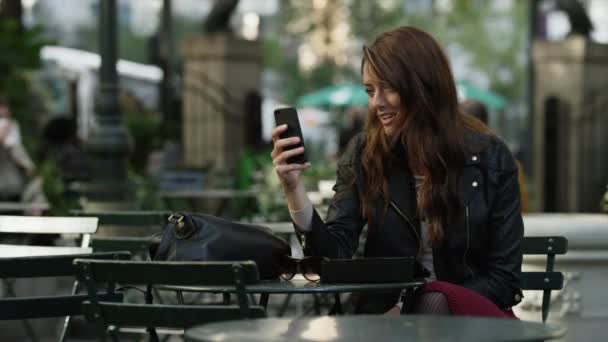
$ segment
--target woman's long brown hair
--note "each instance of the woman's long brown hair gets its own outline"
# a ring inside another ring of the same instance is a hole
[[[386,162],[394,145],[401,143],[404,147],[409,167],[412,173],[424,175],[424,180],[418,195],[417,216],[427,218],[430,227],[429,236],[435,247],[443,240],[449,214],[461,207],[458,188],[465,161],[464,135],[467,130],[487,132],[487,128],[480,122],[458,112],[457,92],[448,59],[435,39],[425,32],[412,27],[401,27],[378,36],[370,47],[364,47],[362,69],[367,68],[383,83],[398,91],[402,107],[397,118],[397,128],[391,136],[387,137],[376,113],[370,110],[366,122],[366,142],[362,155],[362,164],[367,184],[362,201],[362,211],[368,218],[371,227],[381,219],[373,215],[373,201],[383,196],[385,216],[389,205],[389,191],[401,191],[388,188]]]

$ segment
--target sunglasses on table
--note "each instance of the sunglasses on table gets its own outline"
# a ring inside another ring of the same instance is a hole
[[[305,279],[312,282],[319,282],[320,278],[322,262],[329,259],[324,257],[311,256],[300,259],[294,258],[290,256],[283,256],[278,264],[279,273],[281,278],[285,280],[290,280],[297,274],[302,274]]]

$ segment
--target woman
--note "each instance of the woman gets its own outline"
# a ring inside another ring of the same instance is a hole
[[[35,167],[22,142],[19,124],[11,117],[12,115],[9,101],[0,95],[0,201],[8,201],[17,202],[22,200],[22,194],[27,184],[27,178],[33,175]]]
[[[303,152],[303,148],[284,150],[288,146],[298,143],[298,138],[279,139],[286,126],[278,126],[273,131],[274,148],[272,154],[275,170],[280,179],[297,232],[303,233],[306,253],[334,258],[351,258],[357,248],[360,231],[368,223],[368,234],[365,247],[365,257],[415,256],[430,273],[429,281],[417,295],[412,310],[416,312],[500,316],[511,317],[510,308],[521,300],[519,281],[522,260],[521,245],[523,230],[515,161],[504,143],[494,136],[476,119],[459,114],[456,89],[447,58],[438,44],[429,34],[412,27],[402,27],[380,35],[370,47],[364,47],[362,65],[363,82],[368,94],[369,111],[364,132],[352,139],[339,161],[334,198],[325,221],[320,218],[307,197],[300,174],[311,164],[287,164],[285,159]],[[384,293],[361,297],[356,311],[370,313],[399,312],[399,293]]]

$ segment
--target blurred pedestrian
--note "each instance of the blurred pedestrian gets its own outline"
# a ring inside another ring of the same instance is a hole
[[[66,115],[63,115],[49,120],[45,126],[44,131],[44,138],[47,143],[43,150],[42,160],[46,160],[52,157],[56,164],[61,177],[66,184],[75,181],[86,181],[90,179],[90,164],[89,159],[82,147],[82,145],[77,135],[77,128],[75,120]]]
[[[346,122],[340,127],[339,138],[339,153],[343,152],[346,147],[348,143],[352,138],[363,130],[364,124],[364,120],[365,114],[362,108],[358,107],[351,107],[345,112],[346,118]]]
[[[478,119],[488,127],[489,120],[487,108],[484,104],[476,100],[468,99],[463,101],[459,104],[459,108],[462,113],[470,115]]]
[[[487,126],[489,126],[489,118],[487,108],[484,104],[476,100],[470,99],[463,101],[459,104],[459,108],[461,113],[475,117]],[[528,212],[528,199],[527,190],[525,182],[525,177],[522,166],[520,161],[516,159],[517,166],[518,170],[518,180],[520,192],[521,200],[521,208],[523,213]]]
[[[8,201],[17,202],[21,201],[21,197],[29,178],[33,175],[35,167],[30,157],[22,143],[20,129],[18,123],[11,118],[11,109],[8,100],[0,95],[0,201]]]

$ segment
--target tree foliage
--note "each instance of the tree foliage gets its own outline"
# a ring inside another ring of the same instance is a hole
[[[37,68],[40,64],[39,53],[44,43],[41,31],[38,27],[31,30],[22,30],[18,21],[10,19],[2,19],[0,23],[0,94],[4,94],[10,101],[13,115],[20,123],[27,148],[31,151],[37,147],[32,145],[38,132],[41,108],[40,104],[33,95],[28,77],[27,71]]]
[[[443,1],[421,0],[398,1],[337,0],[325,2],[334,6],[316,10],[311,2],[285,1],[279,17],[273,24],[278,32],[286,32],[290,34],[267,38],[265,55],[268,67],[276,69],[278,73],[285,75],[284,84],[284,95],[288,102],[309,91],[343,80],[360,80],[357,61],[361,55],[361,45],[369,42],[381,32],[403,25],[416,26],[433,34],[443,45],[452,59],[465,60],[464,71],[456,74],[459,78],[468,79],[478,86],[485,88],[506,98],[510,105],[508,111],[517,111],[524,107],[526,92],[527,7],[526,1],[507,0],[501,1],[462,0]],[[315,20],[314,11],[342,11],[346,11],[350,30],[348,39],[342,42],[345,46],[350,44],[353,63],[340,67],[327,56],[309,72],[298,69],[298,45],[311,39],[311,35],[328,22]],[[521,117],[525,113],[514,113]]]

